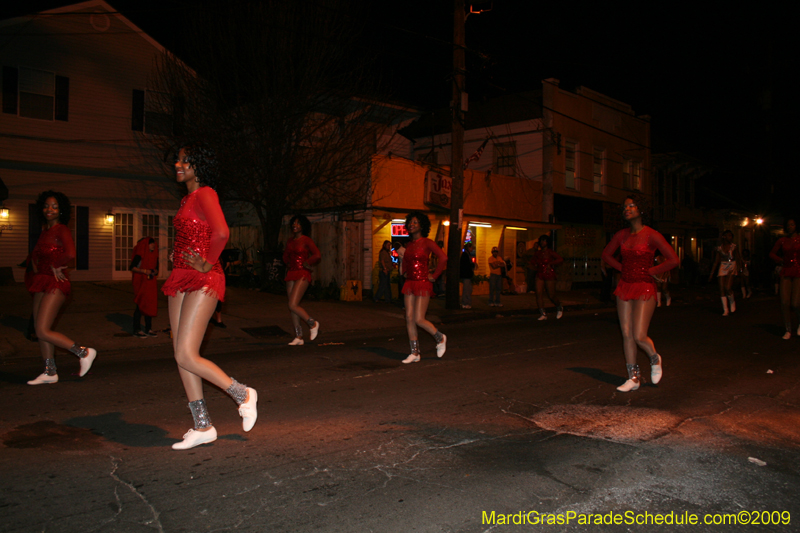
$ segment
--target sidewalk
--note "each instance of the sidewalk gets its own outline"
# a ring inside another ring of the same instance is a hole
[[[131,282],[125,281],[113,282],[73,282],[73,295],[57,322],[56,329],[79,343],[90,345],[103,352],[146,348],[171,343],[170,335],[161,331],[169,327],[166,297],[159,292],[159,315],[153,319],[153,328],[160,332],[157,338],[140,338],[132,335],[133,294]],[[291,339],[292,326],[285,296],[232,287],[227,289],[226,300],[223,305],[223,320],[227,328],[209,327],[207,340],[226,339],[248,341],[256,338]],[[321,325],[321,336],[317,342],[335,342],[329,333],[399,327],[404,325],[404,311],[398,304],[374,303],[368,299],[357,302],[303,300],[304,307]],[[11,358],[39,357],[38,344],[25,339],[32,301],[22,284],[0,287],[0,299],[3,303],[0,313],[0,360]],[[502,295],[502,308],[488,306],[488,295],[473,296],[473,308],[469,310],[447,310],[444,298],[431,299],[427,317],[434,323],[458,323],[501,316],[538,313],[535,293]],[[566,309],[566,314],[584,309],[613,308],[612,304],[599,301],[599,288],[562,291],[558,295]],[[716,286],[676,288],[674,300],[675,305],[692,304],[701,301],[711,303],[716,295]],[[552,304],[545,298],[550,318],[554,320]]]

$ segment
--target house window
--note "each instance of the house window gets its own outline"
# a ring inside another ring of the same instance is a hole
[[[131,213],[115,213],[114,232],[114,247],[115,251],[114,262],[114,270],[118,272],[128,271],[132,257],[132,251],[134,246],[133,227],[134,215]]]
[[[641,161],[630,161],[630,172],[632,188],[635,190],[642,191],[641,170]]]
[[[578,148],[577,143],[566,141],[565,146],[565,187],[571,189],[577,189],[577,160]]]
[[[69,78],[62,76],[58,76],[51,72],[25,67],[16,68],[3,66],[3,113],[10,114],[15,114],[21,117],[53,121],[67,121],[69,112]]]
[[[594,148],[593,153],[593,192],[602,194],[605,184],[605,150],[602,148]]]
[[[145,133],[168,136],[181,135],[183,110],[182,100],[175,98],[170,95],[153,91],[133,90],[132,97],[132,107],[131,130]]]
[[[494,169],[495,173],[508,176],[516,176],[517,155],[515,142],[510,142],[506,143],[493,143]]]

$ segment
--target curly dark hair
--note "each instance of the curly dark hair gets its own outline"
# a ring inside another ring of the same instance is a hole
[[[298,221],[300,223],[302,234],[305,236],[310,237],[311,231],[311,224],[308,218],[301,214],[297,214],[290,219],[289,224],[290,231],[295,221]]]
[[[539,243],[543,240],[545,240],[547,248],[551,248],[552,246],[552,240],[550,236],[551,235],[545,234],[541,234],[537,240]]]
[[[59,216],[58,221],[66,226],[71,218],[71,204],[68,198],[65,194],[51,190],[48,190],[41,193],[38,197],[36,203],[36,209],[41,223],[44,224],[46,223],[43,212],[46,200],[51,197],[55,199],[58,204],[59,210]]]
[[[423,213],[419,211],[412,211],[407,215],[404,226],[408,233],[408,227],[412,218],[416,218],[421,228],[421,233],[422,237],[426,237],[429,235],[431,227],[431,223],[428,217]]]
[[[640,215],[642,219],[642,223],[647,223],[649,215],[649,201],[642,195],[632,194],[628,194],[623,200],[621,204],[621,210],[624,214],[624,207],[625,201],[629,199],[632,200],[637,207],[639,211]]]
[[[193,168],[199,183],[206,185],[216,190],[220,181],[218,161],[215,153],[207,144],[200,142],[193,142],[178,147],[175,153],[175,161],[177,162],[180,150],[183,149],[186,156],[186,160]]]

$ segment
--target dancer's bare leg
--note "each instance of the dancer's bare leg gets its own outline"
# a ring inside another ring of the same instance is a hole
[[[558,308],[561,307],[561,303],[556,294],[555,286],[556,282],[555,280],[548,280],[544,283],[545,287],[546,293],[551,302]]]
[[[227,390],[232,385],[232,379],[214,363],[200,356],[199,349],[205,334],[209,320],[215,309],[218,300],[201,291],[194,291],[186,293],[178,293],[174,296],[169,297],[169,311],[175,357],[188,399],[192,402],[203,398],[203,389],[202,380],[205,379],[223,390]]]
[[[636,345],[640,348],[651,358],[655,356],[657,352],[652,341],[648,335],[649,325],[653,315],[656,305],[655,299],[652,298],[647,300],[632,300],[632,315],[633,335]]]
[[[418,341],[418,333],[416,319],[415,321],[416,313],[415,315],[416,301],[417,297],[412,294],[404,294],[405,318],[409,341]]]
[[[34,296],[34,304],[33,308],[36,334],[39,340],[40,351],[42,355],[43,359],[53,358],[54,350],[54,346],[69,350],[74,344],[72,340],[64,335],[51,329],[54,322],[62,306],[67,297],[59,290],[54,293],[36,293]]]
[[[785,329],[788,334],[792,329],[791,312],[793,289],[794,284],[792,278],[784,277],[780,279],[780,294],[781,308],[784,321]]]
[[[535,281],[536,287],[536,299],[538,308],[543,311],[544,309],[544,302],[543,304],[544,296],[544,286],[545,282],[537,277]]]
[[[633,300],[623,300],[617,296],[617,308],[621,331],[623,339],[623,348],[626,364],[635,366],[637,357],[637,344],[634,336],[633,307]]]

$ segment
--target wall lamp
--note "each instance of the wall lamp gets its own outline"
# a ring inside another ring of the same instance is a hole
[[[10,218],[10,210],[1,204],[0,205],[0,236],[4,230],[13,230],[13,225],[6,223]]]
[[[115,221],[115,215],[110,211],[109,210],[104,217],[104,224],[107,225],[113,225]]]

